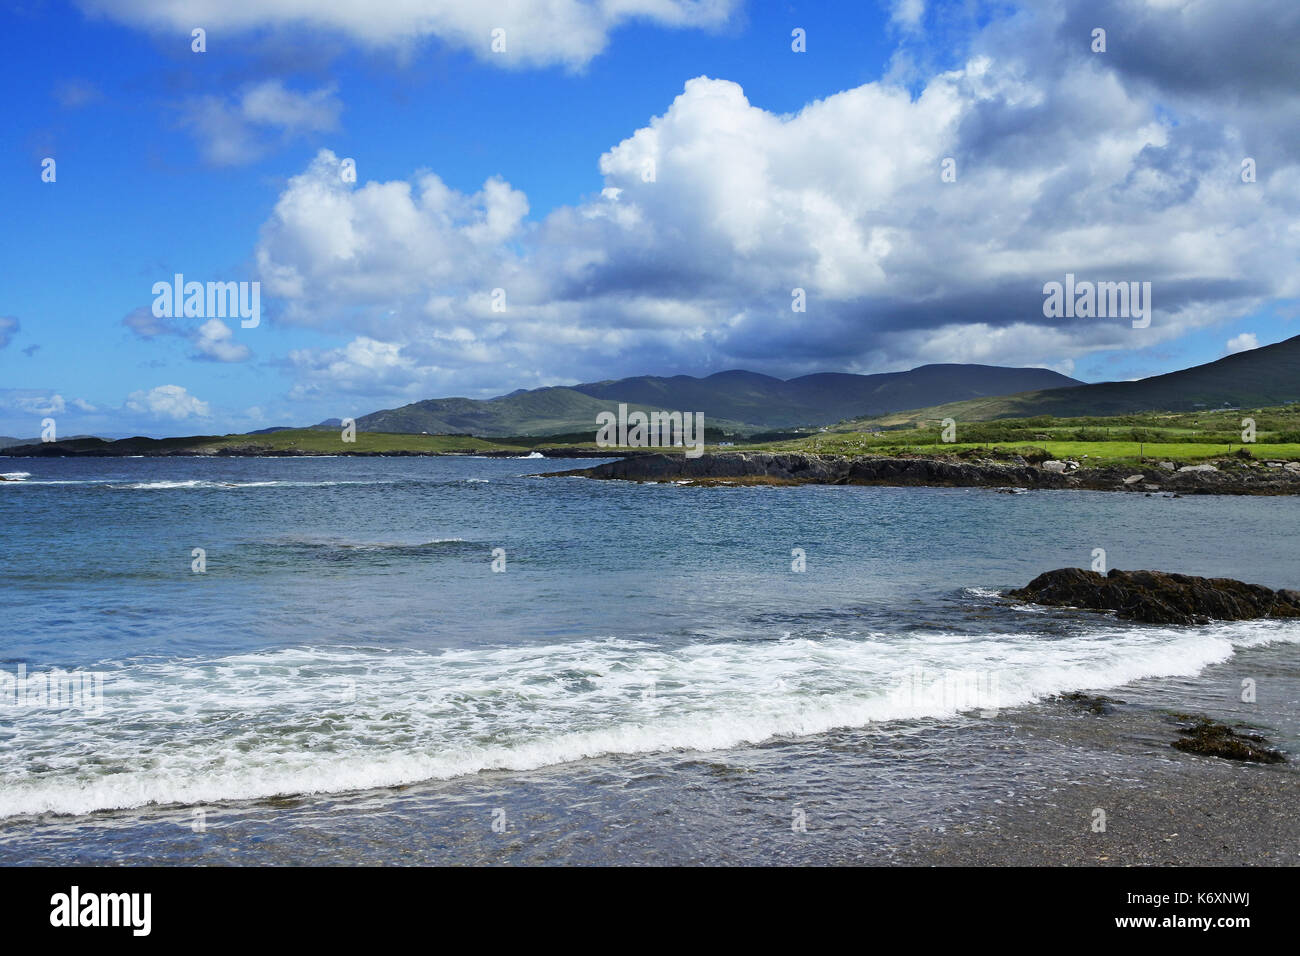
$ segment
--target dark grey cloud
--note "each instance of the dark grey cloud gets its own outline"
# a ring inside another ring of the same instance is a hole
[[[1107,30],[1106,64],[1128,78],[1149,83],[1161,92],[1199,97],[1230,105],[1247,105],[1271,98],[1294,99],[1297,87],[1297,51],[1300,47],[1300,5],[1292,0],[1248,0],[1244,2],[1215,2],[1200,0],[1157,6],[1143,0],[1071,0],[1056,35],[1060,47],[1082,56],[1092,56],[1087,40],[1096,26]]]

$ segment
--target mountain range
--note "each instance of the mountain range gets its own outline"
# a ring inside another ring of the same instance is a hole
[[[1049,370],[975,365],[927,365],[909,371],[868,375],[823,372],[786,380],[738,369],[706,376],[642,376],[570,386],[520,390],[488,400],[461,398],[430,399],[358,417],[358,432],[472,436],[494,438],[593,434],[598,414],[626,403],[631,410],[703,411],[713,436],[719,429],[738,434],[838,426],[836,430],[897,425],[950,418],[967,422],[1049,415],[1058,417],[1107,416],[1156,411],[1192,411],[1227,407],[1258,408],[1300,402],[1300,340],[1299,336],[1186,369],[1133,381],[1086,384]],[[0,447],[34,444],[38,439],[0,438]],[[334,419],[312,427],[335,430],[339,423]],[[271,434],[285,429],[276,426],[252,434]]]
[[[486,437],[543,435],[594,430],[597,414],[627,403],[630,410],[703,411],[709,425],[743,433],[827,425],[847,419],[878,415],[921,406],[1036,390],[1080,387],[1081,382],[1047,369],[940,363],[901,372],[873,374],[821,373],[785,380],[744,370],[724,371],[701,378],[684,375],[667,377],[643,376],[568,386],[521,390],[491,399],[446,398],[430,399],[357,417],[358,431],[396,433],[463,433]],[[332,421],[318,427],[336,427]]]
[[[883,424],[898,424],[951,417],[958,421],[980,421],[1048,415],[1059,417],[1106,416],[1153,411],[1191,411],[1224,407],[1255,408],[1281,405],[1300,401],[1300,335],[1277,343],[1230,355],[1210,363],[1133,381],[1099,383],[964,400],[953,403],[934,402],[899,415],[875,416]]]

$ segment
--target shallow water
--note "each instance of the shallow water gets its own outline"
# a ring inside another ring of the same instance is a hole
[[[1089,564],[1100,547],[1112,566],[1159,568],[1295,587],[1300,502],[1290,498],[1153,497],[1087,492],[1000,494],[980,489],[824,488],[700,488],[524,477],[573,462],[461,458],[333,459],[9,459],[0,469],[23,479],[0,484],[0,671],[46,677],[55,668],[93,677],[81,699],[19,705],[0,694],[0,860],[66,855],[91,859],[429,861],[804,860],[811,851],[790,824],[799,811],[840,833],[834,859],[890,846],[873,820],[936,826],[1028,772],[1007,754],[1008,727],[1024,727],[1023,706],[1064,690],[1121,688],[1157,699],[1223,704],[1241,666],[1263,686],[1288,687],[1300,625],[1268,621],[1179,630],[1130,624],[1095,615],[1011,606],[997,595],[1052,567]],[[1067,767],[1095,758],[1035,743],[1021,757]],[[1270,727],[1294,748],[1293,709],[1273,704]],[[206,571],[192,571],[193,548],[205,549]],[[492,571],[496,548],[504,549],[505,572]]]

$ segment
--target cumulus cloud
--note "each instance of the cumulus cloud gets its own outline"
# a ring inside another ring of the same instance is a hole
[[[233,341],[233,330],[219,318],[212,318],[195,327],[175,318],[154,316],[151,307],[139,307],[126,315],[122,320],[123,324],[139,337],[149,339],[165,336],[176,336],[190,341],[196,347],[191,357],[196,359],[223,362],[242,362],[252,357],[252,351],[247,345]]]
[[[133,392],[129,395],[125,404],[128,410],[160,419],[164,418],[178,421],[193,418],[205,418],[210,416],[209,404],[190,394],[184,387],[176,385],[161,385],[147,391],[141,390]]]
[[[431,170],[389,182],[344,183],[334,153],[324,150],[285,186],[255,251],[265,291],[282,299],[284,320],[352,336],[343,349],[297,351],[290,362],[302,389],[419,393],[601,378],[659,368],[705,372],[739,365],[786,375],[832,367],[875,372],[931,362],[980,361],[1065,368],[1091,351],[1141,349],[1299,294],[1300,167],[1276,130],[1248,143],[1244,132],[1277,120],[1277,98],[1294,112],[1300,95],[1279,91],[1271,68],[1251,66],[1249,48],[1217,47],[1219,57],[1240,62],[1254,101],[1186,85],[1168,70],[1089,52],[1084,3],[1043,1],[987,25],[958,67],[935,74],[914,92],[882,80],[837,93],[788,115],[769,112],[729,80],[698,76],[663,111],[600,156],[601,192],[532,220],[526,195],[497,177],[471,195],[451,189]],[[1151,282],[1154,311],[1150,328],[1134,329],[1128,318],[1046,318],[1042,287],[1069,274],[1081,280]],[[1203,4],[1121,5],[1147,31],[1165,23],[1194,48],[1214,45],[1219,20],[1197,14],[1192,44],[1184,13]],[[1254,184],[1241,180],[1241,159],[1260,145],[1267,157]],[[1300,27],[1282,4],[1267,4],[1278,14],[1274,27],[1300,43]],[[804,291],[806,311],[793,311],[795,289]]]
[[[1227,341],[1225,348],[1228,353],[1236,353],[1255,349],[1259,347],[1259,343],[1256,334],[1252,333],[1241,333]]]
[[[246,360],[252,355],[251,351],[245,344],[232,342],[233,334],[230,328],[219,318],[211,318],[198,328],[194,341],[197,350],[196,357],[222,362],[237,362]]]
[[[615,2],[591,2],[587,0],[548,0],[542,4],[512,0],[405,0],[399,3],[376,3],[371,0],[334,0],[328,3],[305,3],[300,0],[79,0],[80,6],[89,13],[148,28],[178,30],[186,34],[199,23],[212,34],[239,32],[268,27],[309,27],[337,32],[370,46],[408,45],[432,36],[487,61],[504,66],[542,66],[558,64],[580,69],[605,48],[611,32],[628,21],[639,20],[677,28],[710,28],[725,23],[739,0],[619,0]],[[493,30],[504,30],[504,51],[493,52]]]
[[[390,391],[399,394],[412,383],[412,375],[417,373],[416,362],[402,355],[402,348],[398,344],[379,341],[361,336],[339,349],[323,350],[295,350],[290,353],[290,363],[299,374],[299,381],[289,394],[292,399],[313,398],[341,393],[383,394]]]
[[[360,188],[343,181],[337,156],[323,149],[304,173],[292,178],[276,204],[273,217],[264,225],[256,256],[266,294],[285,297],[295,318],[308,323],[324,298],[333,300],[337,307],[383,303],[440,293],[426,304],[436,312],[448,289],[459,288],[463,295],[489,299],[489,290],[479,287],[484,277],[506,270],[517,274],[508,246],[518,236],[529,205],[524,195],[499,179],[489,179],[478,193],[468,196],[449,188],[432,172],[419,173],[413,182],[368,183]]]
[[[190,101],[185,107],[183,121],[195,134],[205,160],[214,165],[225,166],[249,163],[261,157],[276,141],[286,142],[300,136],[336,130],[342,106],[332,86],[305,92],[288,90],[280,80],[267,80],[247,87],[233,98],[206,96]]]
[[[4,348],[8,346],[12,340],[14,334],[18,332],[20,328],[20,322],[15,316],[0,316],[0,348]]]

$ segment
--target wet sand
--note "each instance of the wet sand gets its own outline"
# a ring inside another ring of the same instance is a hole
[[[1064,779],[1048,772],[1040,782],[1048,787],[1029,800],[1001,807],[979,820],[947,828],[942,832],[918,833],[914,842],[895,857],[895,862],[914,865],[1008,866],[1300,866],[1300,773],[1293,763],[1265,765],[1180,753],[1168,745],[1177,732],[1160,714],[1120,708],[1115,714],[1081,716],[1075,743],[1132,755],[1112,770]],[[1021,719],[1034,723],[1027,713]]]
[[[382,790],[209,804],[200,830],[192,808],[176,806],[0,823],[0,864],[332,865],[1151,866],[1292,866],[1300,864],[1300,661],[1295,644],[1248,649],[1190,679],[1140,681],[1104,694],[1117,702],[1101,706],[1058,698],[981,717],[855,728],[724,751],[608,756],[522,772],[499,771]],[[1286,764],[1252,764],[1182,752],[1171,745],[1179,735],[1179,713],[1201,713],[1226,723],[1255,727],[1289,756]],[[1239,700],[1244,678],[1258,680],[1259,702]]]

